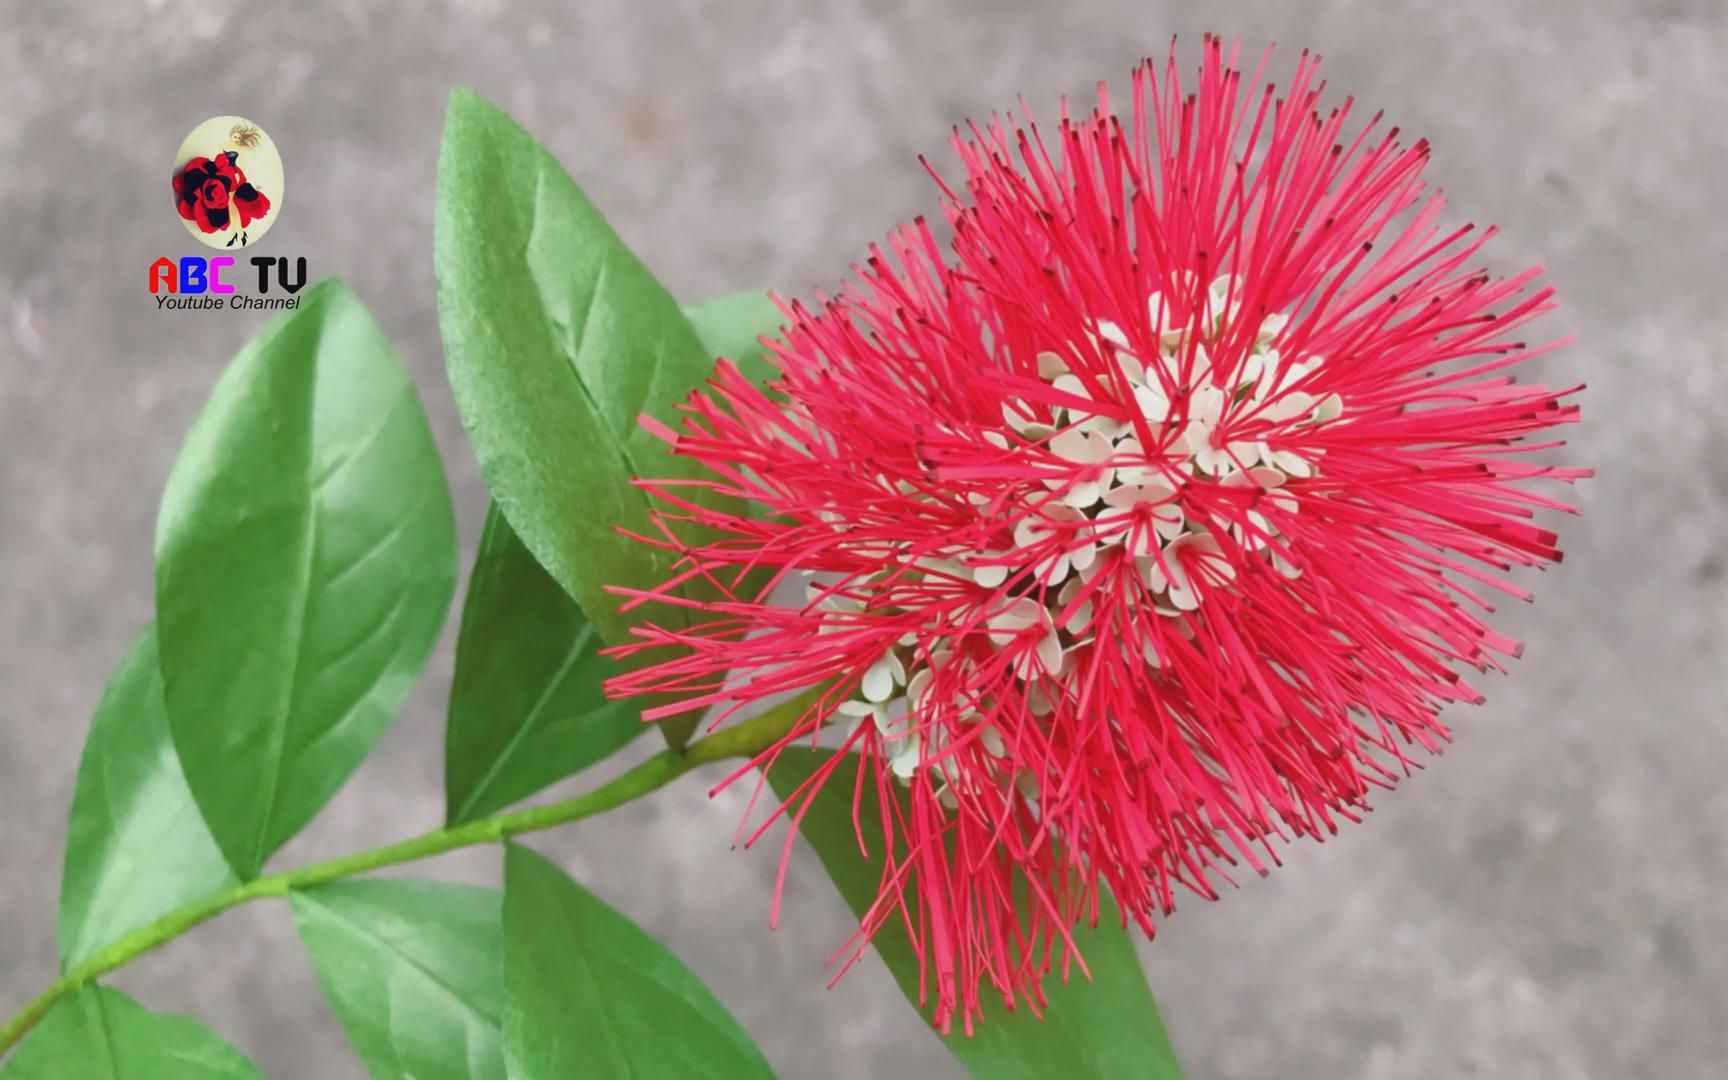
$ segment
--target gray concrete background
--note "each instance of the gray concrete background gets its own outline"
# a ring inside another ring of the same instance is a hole
[[[760,284],[800,293],[831,284],[885,227],[933,204],[915,154],[940,151],[949,124],[1027,96],[1036,106],[1124,75],[1136,56],[1209,29],[1323,52],[1332,84],[1437,146],[1432,175],[1472,219],[1504,224],[1495,266],[1546,261],[1566,307],[1550,326],[1580,339],[1545,374],[1592,384],[1571,455],[1601,469],[1565,531],[1566,565],[1538,579],[1539,603],[1502,613],[1530,649],[1480,709],[1455,711],[1456,748],[1334,843],[1295,848],[1284,871],[1172,918],[1144,958],[1191,1076],[1265,1080],[1423,1077],[1715,1078],[1728,1058],[1728,797],[1725,793],[1728,479],[1728,255],[1719,197],[1728,167],[1728,23],[1721,0],[1338,0],[1328,3],[988,2],[414,4],[408,15],[356,4],[66,6],[0,1],[0,858],[0,1009],[9,1013],[51,977],[59,854],[80,742],[106,676],[150,611],[153,507],[181,436],[226,360],[263,317],[155,312],[144,287],[150,260],[194,250],[170,209],[165,173],[183,133],[209,114],[243,113],[266,126],[287,162],[288,196],[266,252],[307,255],[316,275],[343,274],[372,306],[419,382],[453,481],[467,555],[486,501],[442,378],[430,258],[434,167],[447,88],[468,83],[513,112],[549,144],[675,292],[689,300]],[[958,1071],[874,967],[823,993],[822,959],[846,930],[843,908],[808,858],[795,870],[782,930],[764,927],[775,852],[729,850],[741,797],[705,798],[707,775],[612,816],[547,836],[541,846],[678,950],[716,989],[786,1077],[956,1076]],[[239,910],[124,972],[116,982],[152,1005],[197,1013],[282,1079],[359,1075],[281,907]],[[278,864],[331,855],[429,827],[440,818],[440,732],[452,656],[449,636],[381,750]],[[493,880],[495,856],[468,852],[426,868],[455,878]]]

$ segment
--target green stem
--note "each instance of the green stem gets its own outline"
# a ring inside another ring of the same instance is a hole
[[[545,830],[604,812],[651,793],[702,764],[755,754],[773,744],[787,732],[809,702],[801,697],[691,744],[682,753],[668,748],[593,791],[563,802],[521,810],[435,830],[398,843],[259,878],[194,901],[117,940],[70,969],[0,1029],[0,1057],[10,1050],[61,1000],[96,979],[165,944],[223,912],[256,899],[273,897],[470,846],[501,841],[511,836]]]

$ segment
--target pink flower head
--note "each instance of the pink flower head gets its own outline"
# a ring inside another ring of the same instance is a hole
[[[1181,886],[1209,899],[1237,866],[1263,872],[1279,860],[1272,839],[1329,834],[1415,765],[1408,748],[1436,751],[1448,736],[1439,708],[1480,698],[1459,669],[1494,670],[1520,647],[1484,624],[1491,592],[1527,598],[1502,572],[1560,560],[1553,533],[1531,521],[1539,510],[1573,510],[1528,486],[1588,474],[1531,460],[1578,411],[1567,391],[1515,380],[1514,369],[1554,345],[1527,345],[1522,328],[1553,305],[1536,267],[1503,279],[1480,270],[1476,254],[1491,232],[1441,225],[1442,198],[1423,194],[1427,142],[1404,145],[1374,122],[1349,131],[1350,102],[1323,108],[1316,59],[1304,54],[1283,97],[1209,38],[1194,90],[1183,88],[1174,62],[1135,70],[1128,120],[1113,115],[1104,87],[1090,117],[1064,116],[1052,136],[1005,119],[955,135],[965,183],[942,186],[951,254],[922,219],[894,234],[837,298],[785,305],[785,342],[772,345],[780,376],[765,392],[726,362],[669,439],[712,471],[709,486],[765,506],[762,516],[729,516],[693,503],[685,484],[643,482],[661,501],[659,542],[681,555],[679,577],[632,599],[701,608],[687,631],[647,623],[623,653],[654,650],[612,690],[677,696],[650,716],[718,705],[722,716],[790,689],[827,687],[793,732],[754,763],[771,770],[779,749],[834,723],[889,807],[883,885],[851,955],[888,919],[903,919],[933,981],[937,1025],[972,1021],[986,992],[1039,1007],[1041,975],[1071,952],[1067,928],[1094,917],[1101,886],[1149,936]],[[818,772],[782,809],[796,817],[831,771]],[[680,583],[705,577],[719,599],[680,599]]]

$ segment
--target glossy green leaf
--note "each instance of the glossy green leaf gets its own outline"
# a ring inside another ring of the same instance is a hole
[[[117,990],[91,985],[64,1000],[52,1009],[0,1070],[2,1080],[265,1080],[264,1074],[242,1054],[204,1026],[188,1018],[151,1012]]]
[[[455,527],[440,460],[411,381],[362,304],[339,282],[325,282],[303,294],[299,308],[273,321],[239,354],[221,378],[173,468],[160,512],[156,544],[158,632],[170,727],[189,785],[224,854],[241,878],[254,877],[267,858],[315,814],[374,746],[400,705],[436,640],[454,585]]]
[[[732,360],[747,377],[757,382],[764,382],[774,374],[768,350],[759,339],[764,336],[779,337],[784,317],[765,293],[752,291],[733,294],[687,307],[685,313],[711,356]]]
[[[617,667],[597,652],[602,644],[579,608],[535,560],[494,504],[488,515],[463,611],[448,717],[445,777],[448,822],[455,824],[481,817],[515,803],[608,756],[646,729],[637,707],[628,701],[608,701],[601,684]]]
[[[1179,1080],[1181,1074],[1128,933],[1118,923],[1118,908],[1105,896],[1100,903],[1100,927],[1075,929],[1074,938],[1091,972],[1090,981],[1075,968],[1066,983],[1054,972],[1044,986],[1049,1004],[1042,1020],[1023,1007],[1010,1014],[996,997],[986,1003],[985,1016],[970,1038],[957,1029],[943,1041],[972,1075],[982,1078],[1135,1078]],[[854,826],[852,806],[859,760],[850,755],[836,767],[800,824],[801,835],[814,849],[848,905],[861,917],[877,896],[884,848],[879,801],[873,784],[865,787],[857,813],[861,829]],[[909,1001],[918,1001],[918,963],[902,923],[892,919],[876,934],[873,944]],[[789,797],[830,756],[823,751],[785,750],[770,771],[770,784],[782,800]],[[859,851],[859,832],[875,858],[866,860]]]
[[[171,741],[162,693],[154,628],[146,630],[119,665],[97,709],[82,754],[70,816],[60,901],[59,942],[62,965],[68,968],[87,958],[91,953],[184,904],[233,884],[233,875],[197,809]]]
[[[643,413],[674,421],[674,407],[713,372],[712,359],[672,297],[630,251],[550,154],[504,113],[467,90],[451,97],[440,161],[435,244],[441,326],[451,384],[489,489],[527,548],[578,603],[605,641],[622,643],[634,618],[605,587],[653,588],[669,577],[669,554],[619,532],[657,535],[649,520],[647,495],[630,482],[637,476],[680,478],[698,474],[692,460],[670,456],[664,443],[637,423]],[[677,627],[685,622],[682,610],[660,607],[654,618]],[[714,501],[712,493],[690,488],[693,499]]]
[[[503,994],[503,949],[500,894],[494,889],[412,880],[356,880],[291,894],[295,921],[328,999],[372,1077],[405,1080],[501,1080],[505,1075],[498,1014]]]
[[[512,1080],[564,1080],[569,1077],[772,1077],[772,1072],[752,1042],[712,993],[667,949],[537,853],[511,843],[506,849],[504,916],[506,994],[504,1016],[505,1052]]]

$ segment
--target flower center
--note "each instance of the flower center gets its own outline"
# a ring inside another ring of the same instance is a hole
[[[960,578],[993,591],[973,620],[994,646],[1016,648],[1010,679],[1033,715],[1049,715],[1082,651],[1095,646],[1095,579],[1106,566],[1130,567],[1155,612],[1186,638],[1194,634],[1184,617],[1200,608],[1207,592],[1235,580],[1241,556],[1264,559],[1287,578],[1300,575],[1275,524],[1300,508],[1295,491],[1318,475],[1320,448],[1287,449],[1285,436],[1335,421],[1344,411],[1339,395],[1310,393],[1323,358],[1288,354],[1277,347],[1291,315],[1269,314],[1248,334],[1241,325],[1240,281],[1226,276],[1212,283],[1195,318],[1175,322],[1156,293],[1148,302],[1154,348],[1134,345],[1115,322],[1097,320],[1090,345],[1112,359],[1123,377],[1082,379],[1057,350],[1038,353],[1037,375],[1051,389],[1048,399],[1009,398],[1002,406],[1006,429],[985,433],[993,446],[1042,462],[1041,476],[1008,499],[1014,523],[1012,549],[980,552],[959,546],[920,561],[927,577]],[[893,773],[904,783],[926,767],[938,772],[938,793],[951,804],[962,773],[935,740],[953,741],[990,703],[961,700],[941,707],[962,722],[958,731],[919,721],[938,672],[965,648],[957,640],[921,654],[908,643],[889,649],[865,672],[855,697],[838,708],[854,725],[875,725]],[[1037,807],[1024,775],[1016,777],[1000,733],[989,729],[967,740],[984,752],[969,757],[993,783],[1012,780],[1028,804]],[[1161,665],[1152,633],[1125,644],[1155,670]],[[862,607],[811,586],[837,619]],[[1226,340],[1248,354],[1235,365],[1216,359]]]

